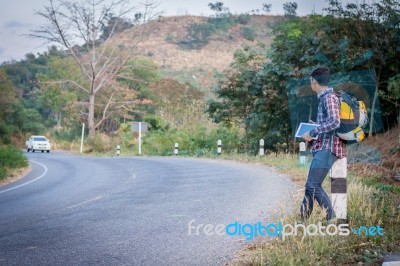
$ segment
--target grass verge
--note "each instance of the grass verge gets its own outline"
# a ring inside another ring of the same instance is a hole
[[[379,174],[371,171],[367,175],[358,173],[350,168],[347,179],[349,229],[374,226],[380,226],[383,230],[383,236],[366,235],[365,230],[360,231],[360,235],[351,233],[347,236],[305,236],[301,233],[296,236],[289,236],[284,239],[277,238],[250,245],[240,252],[230,264],[235,265],[365,265],[380,265],[385,253],[400,253],[400,190],[398,185],[390,185],[381,183],[378,178]],[[301,167],[298,162],[297,156],[285,154],[280,155],[268,155],[262,158],[244,155],[225,155],[221,158],[241,161],[266,164],[273,167],[278,171],[291,176],[300,187],[304,186],[309,167]],[[292,214],[280,214],[280,223],[294,225],[298,219],[297,207]],[[324,220],[324,214],[320,208],[316,207],[311,217],[304,225],[315,224]],[[330,191],[330,179],[326,178],[323,185],[326,191]],[[293,198],[299,205],[304,194],[300,193]]]

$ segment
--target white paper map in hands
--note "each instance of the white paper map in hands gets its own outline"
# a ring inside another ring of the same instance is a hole
[[[295,137],[298,138],[302,138],[302,137],[306,132],[310,131],[315,128],[319,127],[319,124],[309,123],[300,123],[300,124],[296,132]],[[317,136],[312,139],[316,139],[319,137]]]

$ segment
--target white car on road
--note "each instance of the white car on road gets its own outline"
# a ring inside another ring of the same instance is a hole
[[[49,140],[44,136],[31,136],[29,140],[26,141],[26,148],[27,152],[31,151],[34,152],[38,150],[42,151],[42,153],[46,150],[48,154],[49,153],[51,149],[51,145]]]

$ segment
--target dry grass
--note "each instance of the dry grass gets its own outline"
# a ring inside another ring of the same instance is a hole
[[[27,175],[30,172],[31,168],[29,165],[28,167],[15,169],[8,169],[7,172],[8,173],[8,177],[4,179],[0,179],[0,187],[16,181]]]
[[[350,265],[359,264],[376,265],[380,264],[384,255],[389,252],[400,252],[400,234],[398,230],[400,226],[400,209],[399,194],[394,193],[371,186],[365,184],[365,177],[360,176],[350,170],[348,178],[348,207],[349,229],[358,228],[362,226],[379,226],[384,228],[384,236],[371,236],[351,234],[347,236],[305,236],[301,234],[288,237],[284,240],[277,238],[271,239],[256,243],[252,243],[240,252],[236,256],[229,265]],[[286,174],[291,175],[295,174],[295,180],[300,186],[304,184],[309,167],[299,168],[297,156],[281,154],[277,156],[269,155],[262,158],[258,158],[234,155],[226,158],[244,161],[265,163]],[[285,212],[283,208],[272,216],[280,217],[277,222],[282,221],[283,224],[294,224],[298,219],[297,208],[292,214],[284,215]],[[304,225],[315,224],[324,220],[324,212],[317,207],[310,218]],[[291,201],[300,203],[303,195],[299,192]],[[326,191],[330,190],[329,181],[324,181]]]

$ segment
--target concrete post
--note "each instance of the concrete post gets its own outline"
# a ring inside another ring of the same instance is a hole
[[[118,157],[120,154],[120,145],[117,145],[116,149],[116,153]]]
[[[337,160],[333,165],[330,171],[331,183],[332,205],[337,219],[342,219],[347,220],[347,158],[345,157]]]
[[[305,166],[306,162],[306,146],[305,142],[300,142],[299,146],[300,164],[301,166]]]
[[[264,139],[260,139],[259,144],[259,156],[264,156],[265,152],[264,154]]]
[[[175,143],[174,146],[174,155],[178,155],[179,150],[179,146],[178,143]]]

